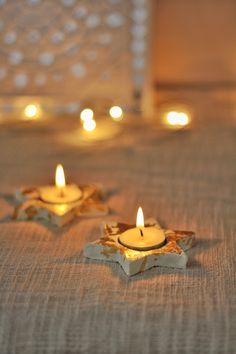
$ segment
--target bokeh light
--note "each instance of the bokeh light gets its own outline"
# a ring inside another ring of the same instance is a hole
[[[179,113],[178,118],[178,124],[182,126],[184,126],[188,124],[190,120],[188,115],[185,113]]]
[[[27,105],[24,109],[24,119],[29,120],[33,120],[39,118],[41,111],[40,107],[38,105],[34,104],[31,104]]]
[[[187,113],[174,111],[171,111],[166,114],[166,120],[169,125],[174,126],[183,126],[181,127],[188,125],[190,121],[190,119]]]
[[[173,125],[179,124],[178,123],[178,112],[172,111],[168,113],[166,117],[168,124]]]
[[[114,106],[110,108],[109,113],[112,119],[117,120],[115,121],[120,120],[123,118],[123,111],[121,107],[117,106]]]
[[[83,124],[84,131],[85,130],[89,132],[91,132],[91,131],[95,130],[96,126],[96,121],[92,119],[86,119]]]
[[[93,110],[89,108],[86,108],[82,110],[80,114],[80,119],[84,122],[88,120],[92,120],[94,115]]]

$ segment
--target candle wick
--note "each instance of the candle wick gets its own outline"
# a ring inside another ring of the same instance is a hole
[[[140,229],[140,233],[142,237],[144,236],[143,233],[142,229]]]
[[[64,198],[65,196],[64,189],[62,188],[60,188],[60,198]]]

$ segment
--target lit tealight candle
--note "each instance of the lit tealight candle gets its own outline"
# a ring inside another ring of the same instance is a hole
[[[119,236],[119,242],[126,247],[132,249],[142,251],[147,251],[153,249],[162,247],[165,243],[165,236],[164,231],[154,226],[146,226],[145,228],[143,212],[141,207],[139,207],[137,215],[136,228],[133,228],[126,231]]]
[[[64,172],[62,165],[58,164],[56,169],[55,180],[55,186],[49,186],[41,187],[40,190],[40,196],[42,200],[48,203],[61,204],[71,203],[76,201],[80,199],[82,195],[82,193],[78,186],[73,184],[67,185],[66,184]]]

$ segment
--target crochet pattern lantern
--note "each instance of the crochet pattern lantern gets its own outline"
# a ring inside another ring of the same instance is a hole
[[[16,100],[4,99],[10,92],[14,97],[25,96],[35,96],[39,102],[42,96],[51,98],[51,108],[57,112],[76,113],[84,104],[92,102],[98,105],[109,105],[118,104],[130,108],[137,103],[137,99],[141,94],[144,80],[148,15],[148,2],[144,0],[103,0],[95,2],[82,0],[59,0],[55,2],[47,0],[30,0],[22,2],[5,0],[0,2],[0,34],[1,38],[0,69],[0,96],[4,98],[0,103],[0,110],[11,111],[17,108]],[[43,101],[44,108],[47,109],[48,103]]]

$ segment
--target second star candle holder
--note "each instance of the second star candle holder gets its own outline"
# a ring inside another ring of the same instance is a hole
[[[60,227],[68,223],[73,219],[80,216],[87,216],[94,217],[108,214],[108,206],[102,201],[105,193],[102,187],[96,184],[91,184],[83,186],[79,186],[75,184],[66,185],[65,180],[64,171],[62,166],[58,164],[56,171],[55,186],[46,186],[27,188],[17,191],[15,195],[16,199],[20,204],[15,207],[13,218],[19,220],[44,220]]]

